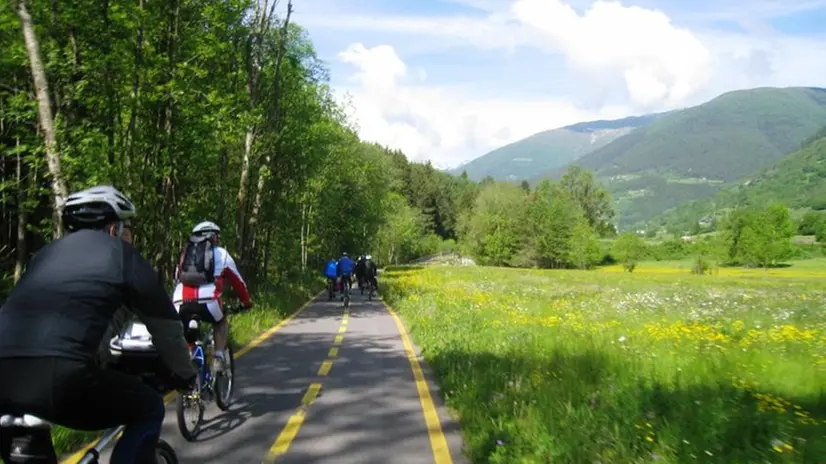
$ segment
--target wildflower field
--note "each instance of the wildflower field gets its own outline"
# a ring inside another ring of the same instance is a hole
[[[603,271],[557,271],[445,266],[393,268],[382,274],[383,297],[403,316],[441,386],[447,404],[460,421],[471,461],[501,463],[630,463],[657,462],[749,463],[826,462],[826,400],[821,395],[826,382],[826,331],[824,270],[812,266],[768,271],[722,269],[718,275],[697,276],[667,268],[631,274]]]

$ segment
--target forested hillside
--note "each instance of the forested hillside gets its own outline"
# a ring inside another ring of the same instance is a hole
[[[813,137],[805,141],[801,149],[789,154],[773,165],[738,181],[736,185],[720,190],[710,198],[682,205],[650,221],[650,227],[663,227],[679,233],[703,230],[699,225],[700,219],[714,219],[737,207],[761,206],[774,201],[779,201],[794,209],[826,210],[826,139],[826,129],[822,129]],[[715,222],[706,221],[712,226]]]
[[[97,184],[114,184],[137,204],[135,243],[168,280],[183,239],[196,221],[213,220],[222,227],[224,239],[250,282],[276,284],[321,271],[321,263],[342,251],[373,253],[381,263],[398,262],[439,249],[442,239],[455,237],[458,212],[473,201],[474,183],[439,172],[428,165],[409,164],[403,154],[361,142],[327,87],[327,71],[316,55],[308,35],[291,20],[291,10],[278,18],[272,3],[225,0],[150,2],[142,1],[6,2],[0,6],[0,193],[0,297],[20,275],[29,256],[61,233],[56,217],[68,193]]]
[[[708,197],[724,185],[772,164],[786,154],[799,148],[802,141],[816,133],[826,122],[826,89],[797,87],[793,88],[762,88],[729,92],[699,106],[669,113],[646,126],[640,128],[577,160],[576,164],[593,171],[603,180],[615,199],[619,224],[625,228],[647,220],[685,202]],[[561,169],[545,175],[557,178],[563,174]]]

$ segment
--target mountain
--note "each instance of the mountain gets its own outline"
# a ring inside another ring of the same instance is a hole
[[[681,205],[651,220],[650,225],[662,226],[679,233],[690,232],[700,220],[705,218],[709,219],[734,207],[764,205],[772,201],[779,201],[794,209],[826,210],[826,127],[804,143],[800,149],[785,156],[772,165],[742,179],[735,184],[719,190],[712,197]]]
[[[801,141],[813,135],[826,124],[826,89],[793,87],[789,88],[760,88],[728,92],[706,103],[686,109],[667,113],[650,124],[639,128],[578,159],[573,163],[595,172],[611,192],[616,202],[620,229],[644,222],[685,202],[709,197],[725,185],[775,162],[784,155],[799,148]],[[564,169],[558,169],[532,180],[544,177],[558,177]]]
[[[648,124],[661,115],[657,114],[613,120],[603,120],[579,123],[556,129],[541,132],[499,148],[448,172],[458,176],[465,170],[470,179],[478,181],[489,175],[498,180],[503,181],[507,180],[518,181],[534,177],[536,173],[548,171],[567,164],[588,153],[607,144],[613,140],[628,133],[634,129]]]

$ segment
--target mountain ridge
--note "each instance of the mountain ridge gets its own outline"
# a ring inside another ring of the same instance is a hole
[[[539,132],[527,137],[505,145],[452,169],[446,171],[456,176],[466,171],[469,178],[478,181],[487,176],[502,181],[517,181],[529,179],[538,172],[545,172],[564,165],[626,134],[655,120],[665,113],[654,113],[645,115],[633,116],[612,120],[600,120],[581,122],[557,128]]]
[[[725,185],[770,165],[800,147],[800,142],[815,133],[826,124],[826,89],[817,87],[761,87],[728,92],[700,105],[667,113],[649,124],[640,127],[569,163],[591,170],[608,188],[615,200],[621,228],[645,222],[683,203],[708,197]],[[534,182],[546,177],[557,178],[567,169],[566,165],[529,179]]]

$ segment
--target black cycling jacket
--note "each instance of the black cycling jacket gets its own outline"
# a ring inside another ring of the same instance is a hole
[[[186,379],[195,375],[183,333],[181,320],[164,288],[160,285],[157,273],[132,245],[100,231],[81,230],[70,234],[45,246],[31,260],[24,274],[0,309],[0,358],[53,356],[73,359],[92,363],[104,335],[117,309],[123,305],[133,311],[146,326],[163,361],[174,373]]]

